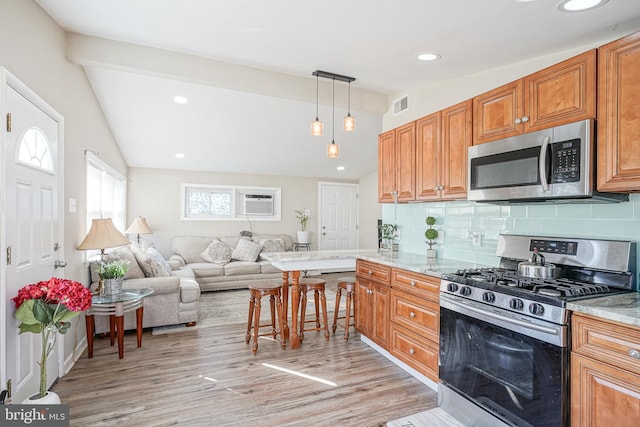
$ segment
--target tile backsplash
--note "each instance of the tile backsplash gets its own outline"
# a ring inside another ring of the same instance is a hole
[[[495,266],[499,263],[496,254],[497,236],[501,233],[564,237],[580,237],[627,240],[640,242],[640,195],[631,194],[629,202],[610,204],[538,204],[507,206],[479,203],[468,201],[399,204],[386,204],[382,206],[383,223],[397,224],[399,235],[398,243],[400,251],[426,255],[427,246],[424,232],[428,227],[424,221],[428,215],[436,218],[435,228],[440,232],[439,241],[433,248],[437,250],[438,257],[480,263]],[[474,245],[471,233],[480,233],[480,245]],[[640,266],[640,260],[636,260],[636,264]],[[638,275],[636,274],[636,287],[638,282]]]

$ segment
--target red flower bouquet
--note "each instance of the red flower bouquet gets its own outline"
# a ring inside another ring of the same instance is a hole
[[[56,340],[56,333],[66,333],[70,326],[69,320],[91,307],[92,298],[90,290],[80,283],[71,280],[58,278],[51,279],[28,285],[19,290],[17,296],[12,299],[16,306],[15,318],[21,322],[19,326],[20,334],[27,332],[40,333],[42,337],[42,353],[40,361],[40,385],[39,396],[43,397],[47,394],[46,379],[46,362],[48,356],[54,348]]]

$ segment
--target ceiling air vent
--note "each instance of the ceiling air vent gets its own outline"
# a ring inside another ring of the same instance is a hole
[[[399,114],[408,109],[408,96],[405,96],[393,102],[393,115],[395,115]]]

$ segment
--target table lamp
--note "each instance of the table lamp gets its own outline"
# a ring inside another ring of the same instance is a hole
[[[145,218],[141,216],[138,217],[136,217],[129,227],[125,231],[126,234],[137,234],[137,243],[140,244],[140,234],[154,234],[150,228],[147,223]]]
[[[82,250],[100,250],[100,256],[101,262],[104,258],[104,249],[109,248],[127,245],[130,241],[122,233],[115,228],[111,218],[102,218],[100,219],[93,219],[90,229],[88,233],[77,249]],[[97,292],[101,292],[103,284],[102,283],[102,277],[100,279]]]

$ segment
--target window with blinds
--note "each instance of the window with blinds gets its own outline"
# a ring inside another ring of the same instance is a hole
[[[126,178],[112,168],[96,156],[91,153],[87,152],[86,157],[86,179],[87,201],[87,213],[86,220],[87,226],[86,231],[90,228],[92,219],[97,218],[111,218],[116,228],[124,233],[126,226]]]

